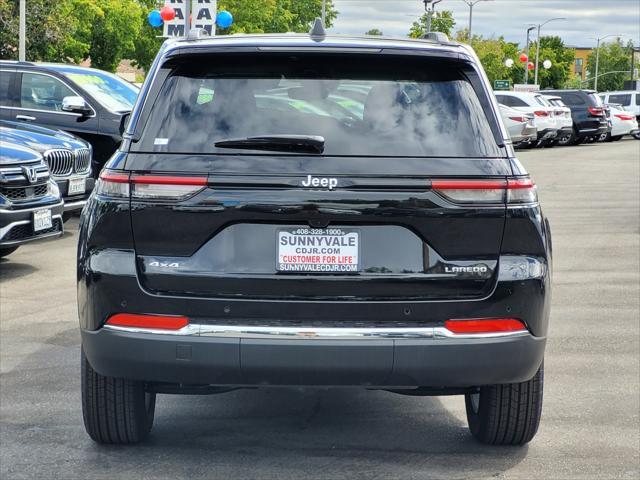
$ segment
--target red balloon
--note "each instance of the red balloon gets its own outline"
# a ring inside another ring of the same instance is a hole
[[[164,6],[160,11],[161,16],[164,21],[172,21],[175,17],[176,14],[174,9],[170,6]]]
[[[534,68],[534,64],[531,62],[529,62],[527,66],[528,70],[533,70]]]
[[[524,53],[522,53],[519,58],[522,63],[523,63],[527,62],[528,58],[528,56]]]

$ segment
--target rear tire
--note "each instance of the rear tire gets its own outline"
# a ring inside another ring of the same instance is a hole
[[[570,135],[565,135],[561,137],[557,140],[556,144],[560,146],[567,146],[572,144],[574,140],[573,134],[568,134]]]
[[[537,432],[541,417],[543,394],[543,365],[541,365],[537,373],[531,380],[519,383],[481,387],[479,393],[465,395],[466,410],[469,427],[473,436],[482,443],[494,445],[523,445],[529,442]]]
[[[145,392],[144,383],[142,382],[103,376],[94,371],[87,359],[83,351],[81,351],[81,383],[83,418],[86,431],[92,439],[98,443],[113,444],[130,444],[142,441],[149,433],[152,427],[155,409],[155,393]]]
[[[0,258],[4,257],[12,253],[18,249],[19,247],[17,246],[13,246],[15,247],[0,247]]]

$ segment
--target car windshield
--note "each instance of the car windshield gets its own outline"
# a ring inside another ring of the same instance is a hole
[[[259,136],[321,136],[324,140],[324,154],[346,156],[412,156],[497,157],[500,152],[481,103],[469,79],[459,68],[392,59],[382,66],[377,62],[352,57],[341,60],[324,57],[303,60],[297,56],[258,63],[231,58],[223,62],[190,62],[171,68],[151,112],[141,138],[132,148],[147,152],[247,153],[247,149],[217,148],[225,140]]]
[[[92,70],[63,69],[62,73],[84,89],[107,109],[114,112],[118,112],[131,111],[137,97],[139,90],[138,88],[113,74]]]

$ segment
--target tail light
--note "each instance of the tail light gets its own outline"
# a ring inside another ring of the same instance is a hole
[[[129,197],[129,174],[127,173],[116,172],[107,170],[103,170],[100,174],[99,179],[95,187],[96,194],[110,197],[127,198]]]
[[[107,320],[106,325],[120,327],[166,330],[179,330],[189,324],[188,317],[178,316],[154,315],[147,315],[124,313],[120,313],[112,316]]]
[[[596,116],[600,116],[604,115],[604,109],[601,107],[590,107],[592,106],[588,107],[588,111],[591,115]]]
[[[521,122],[523,123],[528,121],[529,120],[525,117],[517,116],[513,117],[508,117],[512,120],[517,122]]]
[[[179,200],[185,199],[206,188],[208,181],[207,176],[181,176],[159,175],[138,175],[104,170],[100,175],[100,180],[96,187],[96,194],[123,198],[131,196],[136,199]]]
[[[614,116],[621,120],[625,121],[629,121],[634,120],[634,117],[632,115],[626,114],[614,114]]]
[[[445,321],[445,328],[455,334],[485,334],[507,332],[526,332],[527,328],[521,320],[514,318],[485,318],[483,319],[453,319]]]
[[[548,117],[550,112],[542,110],[537,110],[539,111],[534,111],[534,115],[540,117]]]
[[[528,176],[505,180],[432,180],[432,189],[448,199],[456,203],[505,203],[512,204],[533,203],[537,201],[537,191],[534,183]]]
[[[147,199],[160,199],[179,200],[187,198],[202,190],[206,187],[208,180],[206,176],[169,176],[147,175],[132,175],[131,180],[132,190],[131,194],[132,198]]]

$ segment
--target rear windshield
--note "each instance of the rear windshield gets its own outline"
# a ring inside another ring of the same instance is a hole
[[[232,154],[261,153],[231,148],[215,148],[214,143],[230,139],[270,135],[304,135],[321,136],[325,139],[324,155],[351,156],[419,156],[496,157],[500,152],[483,108],[471,82],[472,72],[463,72],[458,63],[394,59],[378,61],[353,55],[347,58],[328,55],[272,56],[202,58],[185,64],[169,66],[170,72],[161,89],[133,151],[155,152]]]

